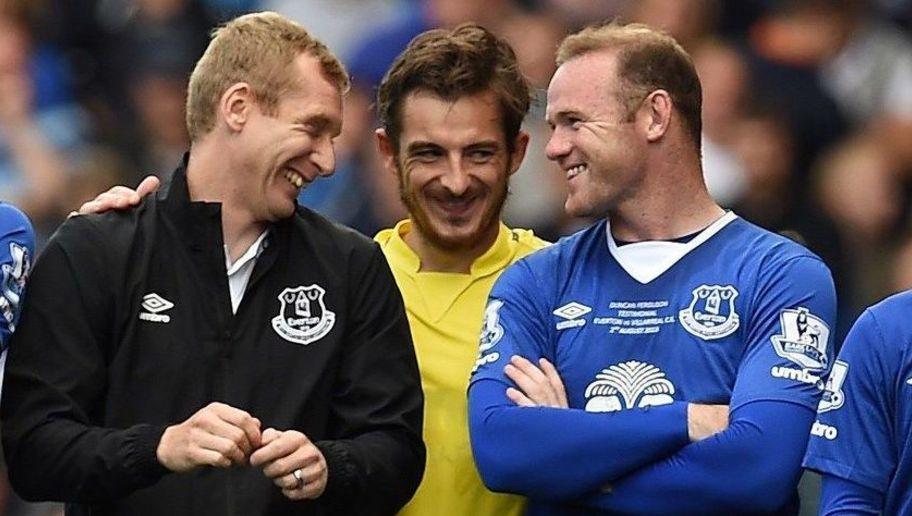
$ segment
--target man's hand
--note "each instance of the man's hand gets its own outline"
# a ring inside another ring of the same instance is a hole
[[[516,405],[530,407],[541,406],[557,408],[568,408],[569,406],[563,383],[556,369],[550,362],[543,358],[539,359],[539,367],[523,357],[514,355],[504,369],[505,375],[518,385],[519,389],[511,387],[507,389],[507,395]]]
[[[133,190],[124,186],[114,186],[107,191],[100,194],[92,200],[88,201],[81,206],[78,211],[70,213],[70,216],[100,213],[111,210],[124,210],[139,204],[142,198],[158,189],[160,181],[157,177],[149,175]]]
[[[250,464],[255,467],[262,467],[265,475],[272,480],[282,491],[283,495],[292,500],[315,499],[322,495],[326,487],[328,479],[328,471],[325,459],[320,450],[302,433],[294,430],[280,431],[270,428],[263,432],[263,446],[250,457]]]
[[[726,405],[708,405],[696,404],[690,403],[687,408],[688,424],[688,432],[691,442],[696,442],[707,438],[728,428],[729,416],[729,407]]]
[[[177,472],[186,472],[205,465],[223,468],[227,468],[233,465],[244,465],[253,451],[261,446],[260,421],[244,411],[224,404],[215,402],[206,406],[182,423],[167,428],[162,436],[157,449],[157,456],[160,463],[170,470]]]

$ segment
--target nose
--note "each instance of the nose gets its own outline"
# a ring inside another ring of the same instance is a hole
[[[327,136],[319,139],[316,143],[311,155],[311,161],[316,165],[318,174],[323,177],[327,177],[333,174],[335,170],[335,149],[331,138]]]
[[[446,169],[440,178],[441,185],[449,191],[449,193],[455,196],[461,196],[467,191],[471,183],[471,179],[467,171],[459,157],[452,157],[448,160]]]
[[[556,128],[551,134],[546,146],[546,155],[549,160],[556,161],[568,155],[572,149],[572,145],[569,139],[561,128]]]

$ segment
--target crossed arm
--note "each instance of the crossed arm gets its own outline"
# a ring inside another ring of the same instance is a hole
[[[689,445],[663,448],[661,453],[655,453],[655,435],[647,429],[652,424],[663,424],[659,419],[644,427],[623,420],[607,421],[615,426],[610,448],[624,453],[604,454],[590,442],[581,443],[591,458],[571,456],[560,468],[561,475],[554,475],[550,463],[539,466],[541,479],[535,477],[533,468],[510,472],[513,480],[498,486],[536,498],[619,512],[694,514],[740,511],[772,511],[785,504],[800,474],[800,460],[813,412],[807,408],[793,403],[758,401],[741,406],[731,414],[731,423],[725,428],[727,407],[687,405]],[[555,368],[543,358],[537,366],[520,357],[513,357],[503,371],[519,388],[508,387],[503,395],[516,405],[511,410],[579,412],[568,408],[563,384]],[[544,435],[524,431],[522,441],[524,449],[551,449],[553,454],[563,451],[564,441],[578,441],[588,433],[566,417],[564,430],[560,434]],[[496,472],[495,462],[523,461],[510,453],[518,446],[505,442],[487,444],[505,448],[495,457],[479,456],[485,447],[476,443],[476,457],[483,476]],[[485,432],[486,425],[498,434],[507,429],[498,426],[490,407],[486,418],[476,410],[471,413],[474,432]],[[629,414],[645,421],[668,406]],[[491,390],[502,385],[481,387],[474,395],[493,398]],[[592,415],[611,419],[621,414]],[[515,434],[508,434],[506,440],[516,441]],[[493,438],[487,432],[484,442]]]

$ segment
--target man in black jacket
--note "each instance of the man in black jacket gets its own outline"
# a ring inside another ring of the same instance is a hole
[[[272,12],[242,16],[218,30],[190,79],[187,120],[193,148],[167,187],[132,210],[69,219],[53,237],[35,267],[21,322],[11,346],[2,403],[3,443],[14,488],[27,499],[69,501],[68,514],[392,514],[412,496],[424,469],[424,449],[421,439],[422,399],[418,371],[400,295],[378,245],[295,204],[300,187],[335,168],[332,141],[341,128],[341,97],[349,82],[338,59],[300,26]]]

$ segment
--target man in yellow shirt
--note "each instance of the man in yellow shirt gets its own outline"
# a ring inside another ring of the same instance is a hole
[[[377,106],[383,127],[376,132],[386,168],[399,180],[400,194],[410,217],[374,237],[383,249],[404,299],[416,350],[425,394],[424,438],[428,451],[425,475],[415,496],[400,514],[415,515],[453,514],[468,515],[519,515],[525,506],[522,497],[488,492],[477,473],[469,445],[466,398],[469,375],[475,362],[485,303],[495,280],[512,263],[547,244],[527,230],[509,229],[500,220],[510,175],[520,167],[530,137],[520,129],[530,103],[528,85],[518,69],[514,53],[507,43],[479,26],[468,24],[451,30],[439,29],[420,34],[396,60],[379,87]]]
[[[521,164],[530,137],[520,129],[530,103],[529,87],[518,68],[514,52],[507,43],[478,25],[466,24],[451,30],[435,29],[418,36],[396,60],[379,87],[377,106],[383,127],[377,130],[378,144],[388,170],[396,176],[410,218],[376,235],[402,293],[415,345],[425,397],[424,436],[428,454],[425,475],[414,498],[399,514],[421,516],[444,514],[475,516],[520,515],[525,507],[523,497],[493,493],[484,486],[475,467],[468,436],[466,389],[475,362],[485,303],[494,282],[509,265],[547,244],[528,230],[508,229],[500,220],[509,178]],[[157,187],[157,180],[147,178],[135,191],[117,186],[80,208],[81,213],[125,207]]]

